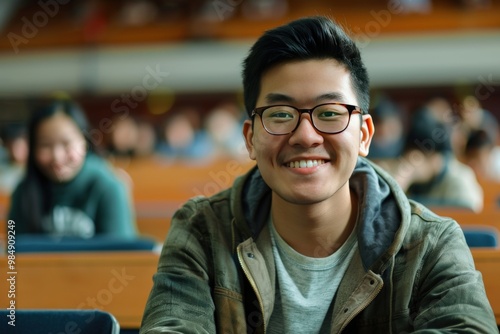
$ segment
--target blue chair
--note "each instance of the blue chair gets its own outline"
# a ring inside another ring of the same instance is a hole
[[[114,316],[107,312],[96,310],[71,310],[67,309],[61,310],[17,310],[13,311],[4,308],[0,310],[0,316],[2,320],[0,323],[0,333],[33,334],[33,333],[42,334],[69,333],[92,334],[119,334],[120,330],[119,324]]]
[[[466,241],[468,246],[472,248],[477,247],[498,247],[498,232],[495,228],[486,226],[480,226],[478,227],[462,227]]]
[[[87,239],[70,237],[55,237],[44,235],[34,235],[21,235],[17,236],[15,245],[16,249],[16,253],[39,252],[61,252],[116,251],[132,251],[143,250],[152,251],[156,249],[157,245],[155,239],[142,237],[131,239],[120,238],[109,236],[98,236]]]

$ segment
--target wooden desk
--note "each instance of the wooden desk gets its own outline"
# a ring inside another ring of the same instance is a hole
[[[499,279],[500,275],[500,249],[483,249],[477,248],[471,250],[474,258],[476,269],[482,273],[485,287],[487,295],[495,315],[497,324],[500,324],[500,283]]]
[[[500,213],[500,182],[490,181],[492,180],[486,180],[478,179],[479,182],[483,190],[484,200],[484,204],[483,211],[495,211]]]
[[[38,254],[16,254],[15,297],[16,309],[56,309],[60,308],[87,309],[92,309],[96,308],[111,312],[119,321],[121,328],[139,328],[147,299],[152,286],[152,276],[156,271],[159,254],[148,252],[132,252],[52,253]],[[7,280],[7,270],[2,270],[1,281],[0,307],[4,308],[8,306],[10,301],[8,297],[9,286]],[[1,268],[6,268],[6,256],[1,256]]]
[[[147,201],[143,202],[135,202],[136,223],[140,235],[154,238],[158,242],[163,244],[167,235],[171,222],[172,217],[177,210],[185,203],[181,202],[154,201]]]

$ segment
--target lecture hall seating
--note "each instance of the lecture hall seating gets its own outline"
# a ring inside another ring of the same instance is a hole
[[[101,309],[114,315],[122,328],[127,329],[139,328],[146,301],[152,286],[152,276],[156,271],[159,254],[153,252],[137,251],[135,252],[103,252],[51,253],[22,253],[16,255],[15,273],[15,298],[9,298],[7,292],[10,288],[7,280],[11,275],[4,270],[1,275],[1,283],[0,308],[7,308],[11,300],[15,300],[16,309]],[[1,267],[7,268],[6,263],[7,259],[4,254],[0,259]]]

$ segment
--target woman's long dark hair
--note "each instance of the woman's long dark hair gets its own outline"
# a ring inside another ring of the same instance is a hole
[[[30,233],[42,233],[42,217],[47,214],[50,208],[51,199],[48,189],[51,181],[42,173],[38,167],[35,159],[36,139],[36,135],[38,128],[41,123],[57,114],[61,113],[71,118],[76,125],[80,130],[86,141],[87,145],[87,152],[94,151],[94,146],[88,135],[89,131],[89,124],[83,111],[75,102],[68,100],[52,100],[46,102],[40,107],[35,110],[28,123],[28,138],[29,152],[25,176],[21,184],[21,214],[24,215],[23,220],[27,225]]]

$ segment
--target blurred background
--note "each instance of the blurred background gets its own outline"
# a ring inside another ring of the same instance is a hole
[[[209,112],[223,108],[240,117],[242,111],[241,86],[241,62],[253,41],[266,30],[301,16],[321,14],[330,16],[347,28],[358,41],[370,74],[374,95],[382,91],[405,112],[410,112],[430,96],[443,95],[457,110],[463,96],[472,95],[498,118],[500,101],[500,2],[493,0],[311,0],[144,0],[110,1],[57,0],[35,1],[5,0],[0,3],[0,122],[16,122],[25,119],[30,111],[30,101],[53,95],[67,95],[81,103],[95,128],[92,134],[99,145],[111,149],[108,120],[125,115],[152,125],[157,140],[162,141],[169,114],[188,111],[195,126],[204,126]]]
[[[345,27],[358,42],[371,78],[372,94],[372,111],[377,128],[371,158],[394,158],[401,154],[403,140],[413,113],[434,98],[442,99],[436,112],[466,132],[459,136],[453,136],[454,150],[460,160],[466,162],[465,149],[469,133],[486,124],[496,124],[500,115],[500,2],[492,0],[329,0],[126,0],[121,1],[83,0],[5,0],[0,3],[0,115],[2,146],[0,159],[17,161],[20,166],[27,152],[21,141],[26,133],[22,127],[38,100],[50,97],[74,99],[83,107],[92,125],[88,135],[104,156],[119,169],[123,179],[130,184],[135,200],[155,198],[153,188],[161,193],[161,184],[141,179],[143,174],[154,175],[149,166],[135,173],[133,161],[151,159],[168,186],[174,181],[161,169],[178,162],[192,166],[210,166],[211,171],[228,170],[227,166],[213,167],[215,161],[234,159],[238,164],[237,172],[229,173],[230,179],[250,165],[241,135],[241,124],[245,117],[242,100],[241,63],[253,42],[266,30],[300,17],[319,14],[330,16]],[[228,178],[222,186],[205,171],[203,183],[188,183],[185,197],[202,194],[209,195],[231,184]],[[20,174],[19,169],[8,177],[4,192],[9,194]],[[466,114],[482,114],[483,110],[489,118],[476,116],[480,125],[470,125]],[[498,144],[497,128],[493,128],[489,139]],[[180,185],[183,180],[173,176]]]
[[[241,133],[241,125],[246,116],[242,100],[241,63],[253,42],[266,30],[304,16],[327,15],[343,25],[359,43],[371,79],[372,95],[371,110],[377,130],[368,156],[383,165],[411,191],[411,182],[436,177],[423,169],[431,163],[414,164],[408,170],[404,159],[406,138],[418,138],[424,143],[427,123],[415,122],[413,116],[425,109],[434,121],[449,131],[450,145],[441,145],[447,157],[452,153],[454,158],[474,171],[484,194],[471,194],[478,203],[470,208],[476,212],[440,211],[463,224],[497,225],[500,215],[500,145],[498,131],[500,115],[500,0],[127,0],[119,1],[89,0],[1,0],[0,10],[0,220],[5,223],[11,192],[23,175],[27,152],[25,123],[40,100],[50,98],[73,99],[83,107],[91,123],[88,136],[130,191],[138,232],[162,243],[168,231],[172,214],[191,196],[211,195],[231,185],[234,179],[254,164],[248,158]],[[123,328],[138,329],[157,260],[157,254],[147,259],[127,255],[117,265],[112,258],[100,277],[92,272],[75,284],[75,278],[87,271],[86,262],[74,276],[68,276],[69,265],[65,261],[58,272],[45,271],[38,258],[33,259],[33,265],[43,273],[20,275],[20,306],[26,308],[73,308],[89,296],[101,296],[100,307],[115,314]],[[102,293],[112,272],[124,269],[137,278],[112,301],[104,298]],[[482,268],[488,294],[500,324],[500,299],[496,272],[490,275]],[[48,277],[45,285],[29,281],[24,277]],[[48,288],[54,277],[66,278],[72,288],[66,288],[57,280]],[[35,294],[50,290],[59,291],[58,298]],[[403,169],[412,171],[417,180],[410,180],[400,173]],[[432,146],[431,153],[439,153],[437,146]],[[412,123],[421,127],[414,131]],[[460,172],[454,180],[462,180]],[[491,267],[499,268],[497,260]]]

